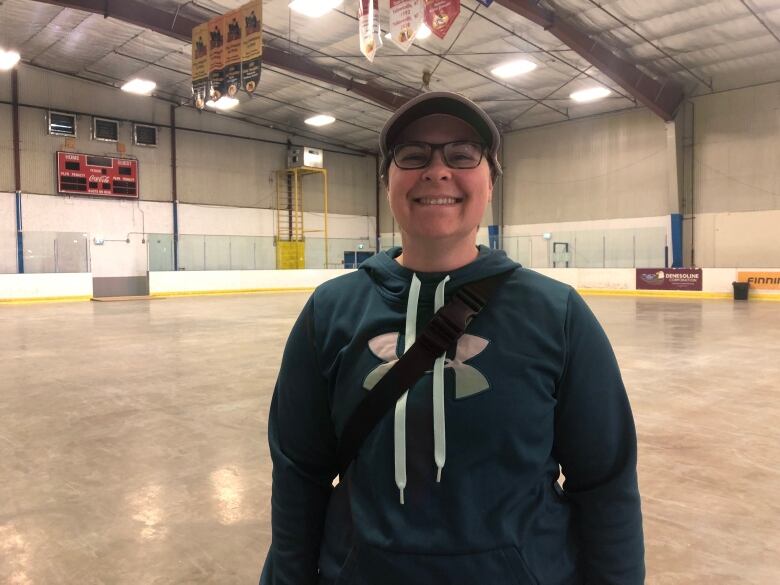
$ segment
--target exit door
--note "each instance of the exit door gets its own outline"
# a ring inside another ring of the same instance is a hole
[[[553,242],[553,267],[569,267],[569,261],[570,257],[569,250],[569,243],[565,242]]]

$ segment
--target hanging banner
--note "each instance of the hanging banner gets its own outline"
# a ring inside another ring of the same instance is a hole
[[[194,27],[192,33],[192,85],[195,107],[202,110],[205,106],[205,102],[208,98],[209,78],[208,37],[208,23]]]
[[[392,41],[400,48],[406,52],[412,44],[420,27],[423,22],[423,0],[390,0],[390,32]]]
[[[235,98],[241,83],[243,21],[241,9],[227,12],[224,17],[226,34],[224,49],[224,84],[228,97]]]
[[[429,29],[438,37],[442,39],[445,37],[460,12],[460,0],[425,0],[425,10],[424,14],[425,22]]]
[[[242,16],[243,34],[241,57],[242,61],[241,70],[241,86],[251,96],[255,90],[260,80],[262,64],[262,0],[254,0],[242,6],[239,10]]]
[[[382,42],[379,18],[379,0],[359,0],[359,27],[360,49],[362,54],[372,63],[377,51],[382,46]]]
[[[225,65],[224,58],[225,20],[223,16],[219,16],[209,21],[208,25],[209,35],[209,80],[210,92],[209,99],[216,101],[225,93],[224,82],[224,69]]]

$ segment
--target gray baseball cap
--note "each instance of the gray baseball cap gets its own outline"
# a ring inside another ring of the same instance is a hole
[[[502,172],[497,156],[500,144],[500,133],[491,118],[475,103],[462,95],[452,92],[428,92],[411,99],[394,112],[385,124],[380,134],[379,142],[381,158],[381,175],[386,182],[387,171],[392,160],[392,149],[398,137],[407,126],[418,119],[432,114],[447,114],[462,119],[473,127],[484,141],[487,151],[487,158],[491,167],[492,175],[494,182]]]

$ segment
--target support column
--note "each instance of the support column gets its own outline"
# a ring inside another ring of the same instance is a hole
[[[171,150],[171,165],[172,187],[173,236],[172,246],[173,256],[173,263],[174,271],[179,271],[178,245],[179,239],[178,210],[177,175],[176,129],[175,105],[171,104],[170,109]]]
[[[667,153],[666,157],[668,186],[667,191],[667,208],[670,214],[670,221],[668,230],[667,251],[667,266],[678,267],[683,267],[682,215],[684,200],[684,159],[683,144],[684,122],[684,107],[679,109],[673,120],[666,123]]]
[[[683,180],[681,212],[682,216],[683,266],[696,266],[695,247],[695,235],[694,231],[696,221],[694,191],[694,130],[695,118],[694,103],[690,101],[685,101],[681,108],[683,115],[682,147],[683,151],[682,160],[682,168]]]
[[[13,153],[15,189],[15,206],[17,241],[17,263],[18,273],[24,273],[24,254],[23,237],[21,183],[21,164],[20,141],[19,118],[18,72],[16,68],[11,71],[12,97],[12,120],[13,142]]]

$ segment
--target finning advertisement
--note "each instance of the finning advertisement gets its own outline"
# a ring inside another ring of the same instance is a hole
[[[759,272],[749,271],[739,271],[737,280],[741,282],[745,282],[749,283],[752,289],[769,290],[780,290],[780,272],[776,271],[763,271]]]

